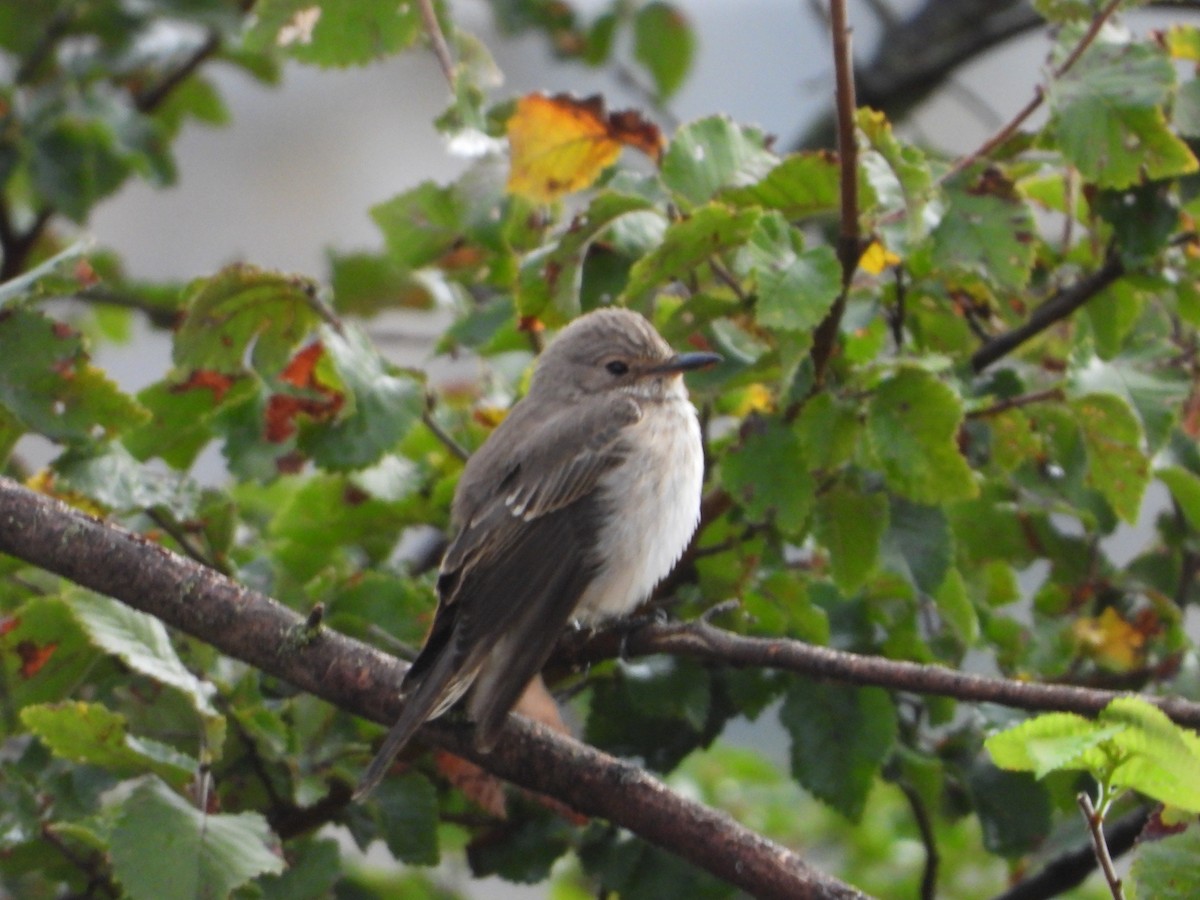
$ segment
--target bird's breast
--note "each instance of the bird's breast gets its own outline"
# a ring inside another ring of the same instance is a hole
[[[597,537],[598,572],[577,606],[574,618],[585,624],[631,612],[671,570],[688,544],[698,524],[703,473],[703,453],[696,411],[684,397],[674,398],[647,406],[641,419],[627,430],[628,453],[624,462],[603,476],[599,489],[604,511]]]

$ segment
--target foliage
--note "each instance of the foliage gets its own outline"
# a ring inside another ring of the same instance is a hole
[[[719,350],[726,362],[689,382],[708,427],[710,516],[664,603],[685,619],[731,597],[742,603],[729,629],[957,669],[968,659],[1012,678],[1196,697],[1196,654],[1183,617],[1200,598],[1200,478],[1197,329],[1200,324],[1197,161],[1189,141],[1200,135],[1200,31],[1185,25],[1143,40],[1098,20],[1113,4],[1044,1],[1036,6],[1056,27],[1045,124],[955,162],[900,140],[881,111],[858,111],[856,242],[848,270],[836,235],[841,161],[823,149],[784,153],[759,131],[714,114],[664,135],[643,116],[559,97],[490,97],[482,87],[487,52],[432,3],[453,60],[453,104],[438,123],[450,135],[526,141],[511,174],[484,158],[451,185],[423,183],[374,207],[382,248],[334,260],[329,283],[239,265],[179,286],[128,280],[112,253],[69,246],[68,230],[130,178],[171,183],[171,142],[185,121],[219,125],[227,116],[207,70],[218,61],[271,81],[285,57],[323,67],[351,66],[419,45],[421,3],[273,0],[246,7],[231,0],[0,0],[0,116],[0,462],[8,474],[210,565],[303,612],[321,603],[331,628],[416,645],[431,617],[434,574],[402,554],[424,528],[445,529],[462,446],[476,448],[520,387],[543,331],[608,302],[646,313],[673,345]],[[421,868],[463,851],[475,872],[556,885],[557,896],[732,896],[732,888],[628,834],[530,797],[509,796],[444,757],[418,753],[365,805],[344,802],[380,731],[107,599],[83,592],[11,557],[0,557],[0,689],[5,765],[0,772],[0,891],[30,898],[110,889],[133,896],[450,896],[422,869],[372,872],[315,826],[339,824],[362,851],[379,839],[396,860]],[[671,783],[788,844],[836,843],[821,859],[867,890],[918,883],[926,853],[938,845],[955,897],[998,887],[1006,864],[1025,872],[1081,836],[1064,771],[1081,770],[1195,813],[1197,738],[1138,700],[1119,701],[1094,720],[1052,713],[988,738],[1007,713],[872,687],[810,682],[784,673],[658,658],[597,664],[570,701],[587,740],[664,773]],[[562,3],[504,0],[493,5],[502,28],[541,32],[557,53],[593,66],[621,60],[665,99],[680,87],[696,48],[682,7],[614,1],[589,22]],[[454,312],[437,352],[475,354],[485,375],[472,391],[429,394],[422,375],[387,361],[356,317],[436,302]],[[136,315],[172,328],[172,369],[132,397],[91,362],[90,347]],[[1139,891],[1196,893],[1194,821],[1137,848],[1133,869]],[[743,716],[782,730],[791,747],[780,764],[720,741],[725,725]],[[44,472],[24,472],[16,442],[30,434],[52,441],[59,454]],[[1154,537],[1124,566],[1109,555],[1113,534],[1140,521]],[[200,486],[188,473],[208,447],[223,453],[230,483]],[[657,162],[615,163],[623,144]],[[813,334],[826,322],[837,331],[831,353]],[[842,817],[815,812],[797,784]]]

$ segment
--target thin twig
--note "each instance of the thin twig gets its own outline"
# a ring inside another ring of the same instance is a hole
[[[961,158],[938,180],[942,184],[980,159],[988,156],[1012,137],[1024,123],[1044,102],[1046,95],[1045,87],[1037,86],[1033,97],[1011,120],[973,152]],[[1062,64],[1052,72],[1052,81],[1061,78],[1073,67],[1095,40],[1105,24],[1117,11],[1125,0],[1112,0],[1093,18],[1087,30],[1075,45]]]
[[[453,57],[438,19],[431,0],[418,0],[418,5],[424,27],[432,49],[450,89],[454,90],[456,85],[456,69]]]
[[[1088,843],[1076,847],[1049,861],[1042,869],[1007,889],[992,900],[1047,900],[1061,896],[1087,879],[1096,870],[1096,858],[1089,838]],[[1122,855],[1134,846],[1150,817],[1150,809],[1141,808],[1110,824],[1105,835],[1110,854],[1115,857]]]
[[[710,269],[716,277],[728,287],[743,304],[748,302],[749,298],[738,281],[729,270],[718,259],[712,258],[709,261]]]
[[[204,40],[179,67],[168,73],[155,85],[136,94],[133,99],[135,107],[142,113],[150,113],[157,109],[177,87],[189,77],[206,61],[217,52],[221,43],[220,35],[215,31],[210,31]]]
[[[422,414],[422,421],[426,426],[453,456],[464,462],[469,458],[470,452],[460,444],[447,432],[441,426],[433,416],[433,399],[431,394],[427,399],[426,407]]]
[[[920,895],[921,900],[935,900],[937,893],[937,880],[940,861],[940,855],[937,845],[936,836],[928,809],[920,795],[911,785],[902,781],[897,784],[908,801],[921,836],[922,843],[925,849],[926,858],[922,876]]]
[[[967,412],[966,419],[981,419],[991,417],[1010,410],[1046,402],[1058,402],[1065,399],[1064,391],[1060,388],[1051,388],[1005,399],[989,406]]]
[[[1051,710],[1096,715],[1124,692],[978,675],[948,668],[843,651],[790,639],[746,636],[715,627],[703,620],[657,624],[644,622],[631,633],[619,624],[583,635],[568,633],[561,639],[552,658],[556,664],[585,665],[617,657],[622,647],[626,657],[668,654],[732,667],[773,669],[850,684],[878,686],[911,693],[949,697],[966,702],[989,703],[1031,711]],[[1193,728],[1200,726],[1200,703],[1173,696],[1142,696],[1178,724]]]
[[[841,266],[842,288],[831,309],[814,333],[811,356],[814,367],[814,391],[823,386],[828,364],[835,347],[848,292],[861,252],[858,200],[857,146],[855,128],[855,110],[856,106],[850,33],[844,0],[831,0],[830,6],[832,46],[835,70],[837,125],[837,146],[840,175],[840,215],[837,254]]]
[[[185,555],[199,563],[227,574],[229,573],[216,563],[205,553],[199,548],[195,546],[181,527],[169,517],[153,507],[142,510],[146,516],[173,539]]]
[[[1077,794],[1077,802],[1083,813],[1092,842],[1095,855],[1110,890],[1113,900],[1124,900],[1121,880],[1116,873],[1103,831],[1103,818],[1095,809],[1089,795],[1085,790]]]
[[[1070,315],[1107,287],[1126,274],[1125,265],[1117,254],[1111,253],[1101,268],[1061,291],[1034,310],[1027,321],[1009,331],[992,338],[972,354],[970,362],[973,371],[978,373],[1005,356],[1022,344]]]

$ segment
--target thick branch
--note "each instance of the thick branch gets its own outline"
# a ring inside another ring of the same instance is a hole
[[[0,479],[0,551],[10,554],[154,616],[236,658],[322,698],[344,710],[388,725],[401,710],[396,688],[403,674],[403,663],[366,645],[329,630],[308,633],[300,616],[271,599],[139,536],[91,517],[7,479]],[[470,727],[435,721],[421,732],[430,741],[519,786],[554,797],[584,815],[605,818],[760,898],[862,898],[861,892],[808,866],[799,856],[744,827],[725,814],[683,799],[638,767],[514,716],[494,752],[482,755],[473,748]]]
[[[1052,710],[1094,715],[1122,693],[1067,685],[1045,684],[976,675],[943,667],[857,654],[787,639],[749,637],[732,633],[700,620],[680,623],[640,623],[632,629],[619,624],[590,636],[567,635],[559,646],[554,661],[579,664],[618,656],[632,657],[659,654],[682,656],[738,667],[772,668],[847,683],[878,686],[894,690],[951,697],[963,701],[992,703],[1025,710]],[[1159,707],[1175,722],[1193,728],[1200,727],[1200,704],[1179,698],[1142,695],[1143,699]]]

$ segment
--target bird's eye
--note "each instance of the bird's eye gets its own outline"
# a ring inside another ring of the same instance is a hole
[[[606,370],[611,374],[615,376],[621,376],[627,374],[629,370],[628,364],[621,360],[612,360],[605,365]]]

